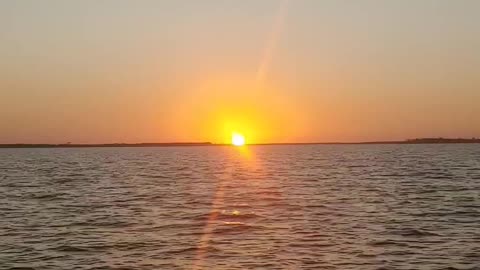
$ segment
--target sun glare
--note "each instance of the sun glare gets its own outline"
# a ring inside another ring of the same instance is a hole
[[[245,137],[241,134],[236,133],[232,134],[232,145],[237,146],[241,146],[245,145]]]

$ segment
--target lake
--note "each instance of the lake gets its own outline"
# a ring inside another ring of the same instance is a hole
[[[235,147],[223,146],[188,147],[20,149],[0,149],[0,269],[151,269],[480,269],[480,144],[436,144],[432,145],[291,145]]]

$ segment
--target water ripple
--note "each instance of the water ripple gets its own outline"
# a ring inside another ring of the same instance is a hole
[[[0,149],[0,269],[268,269],[480,269],[480,148],[475,145],[374,145],[326,146],[264,146],[250,147],[248,156],[233,147],[44,149]]]

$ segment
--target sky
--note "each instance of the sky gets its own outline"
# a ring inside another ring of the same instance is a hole
[[[206,141],[218,143],[228,142],[233,131],[244,134],[249,143],[286,142],[348,142],[382,140],[400,140],[419,137],[480,137],[480,1],[456,0],[362,0],[358,1],[338,0],[164,0],[150,1],[94,0],[74,1],[52,0],[0,0],[0,143],[85,143]]]

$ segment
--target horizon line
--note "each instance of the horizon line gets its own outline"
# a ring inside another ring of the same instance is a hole
[[[0,148],[65,148],[110,147],[163,147],[186,146],[233,146],[228,143],[196,142],[142,142],[140,143],[63,143],[59,144],[51,143],[6,143],[0,144]],[[435,138],[421,138],[398,140],[359,141],[355,142],[345,142],[339,141],[335,142],[289,142],[255,143],[245,144],[246,146],[291,145],[344,145],[367,144],[424,144],[459,143],[480,143],[480,138],[472,137],[474,138],[448,138],[439,137]]]

